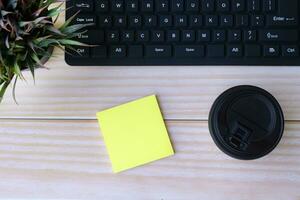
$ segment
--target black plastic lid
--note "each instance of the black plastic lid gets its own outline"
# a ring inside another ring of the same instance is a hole
[[[284,118],[282,110],[276,99],[268,92],[258,87],[245,85],[234,87],[226,91],[219,96],[214,103],[211,109],[209,117],[209,127],[212,138],[218,147],[225,153],[235,158],[245,160],[256,159],[264,156],[272,151],[278,144],[282,136],[284,129]]]

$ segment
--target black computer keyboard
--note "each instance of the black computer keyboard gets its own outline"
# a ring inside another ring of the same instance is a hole
[[[71,65],[96,65],[100,66],[113,65],[296,65],[300,65],[299,49],[300,45],[299,35],[300,29],[299,21],[300,9],[300,0],[295,0],[68,0],[67,5],[67,18],[80,11],[73,21],[74,24],[94,23],[86,32],[79,35],[77,39],[82,42],[98,46],[94,47],[75,47],[78,53],[66,54],[66,62]]]

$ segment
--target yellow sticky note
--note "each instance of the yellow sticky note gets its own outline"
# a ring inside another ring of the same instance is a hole
[[[174,153],[162,115],[155,95],[153,95],[131,102],[97,113],[97,116],[104,139],[112,165],[113,170],[115,173],[141,165],[169,156],[174,154]]]

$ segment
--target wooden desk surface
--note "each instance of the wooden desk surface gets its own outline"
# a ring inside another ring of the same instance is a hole
[[[14,104],[9,91],[4,101],[0,107],[0,198],[52,198],[118,200],[122,199],[135,200],[166,200],[235,199],[239,200],[250,199],[269,199],[300,200],[300,67],[178,67],[72,67],[65,65],[62,52],[56,51],[55,57],[46,64],[51,70],[38,70],[36,85],[32,82],[29,72],[24,72],[27,82],[20,82],[16,89],[19,105]],[[287,120],[284,136],[278,147],[270,155],[255,161],[241,161],[230,158],[219,151],[210,137],[207,126],[207,118],[210,107],[216,97],[225,89],[240,84],[251,84],[265,88],[275,96],[282,106]],[[95,117],[95,112],[150,94],[157,94],[162,108],[176,155],[153,163],[118,174],[112,174],[107,153]]]

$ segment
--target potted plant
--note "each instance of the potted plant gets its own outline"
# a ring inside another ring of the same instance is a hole
[[[74,16],[70,18],[58,27],[55,25],[60,13],[64,11],[63,7],[64,3],[62,0],[0,0],[0,103],[9,84],[13,84],[13,96],[15,100],[15,86],[18,79],[25,79],[22,75],[22,70],[30,70],[34,80],[35,74],[35,70],[38,68],[44,67],[44,63],[50,58],[54,47],[57,47],[63,50],[67,48],[72,50],[72,46],[83,45],[83,44],[74,40],[74,39],[84,27],[89,26],[89,24],[84,25],[82,24],[72,25],[72,21]]]

